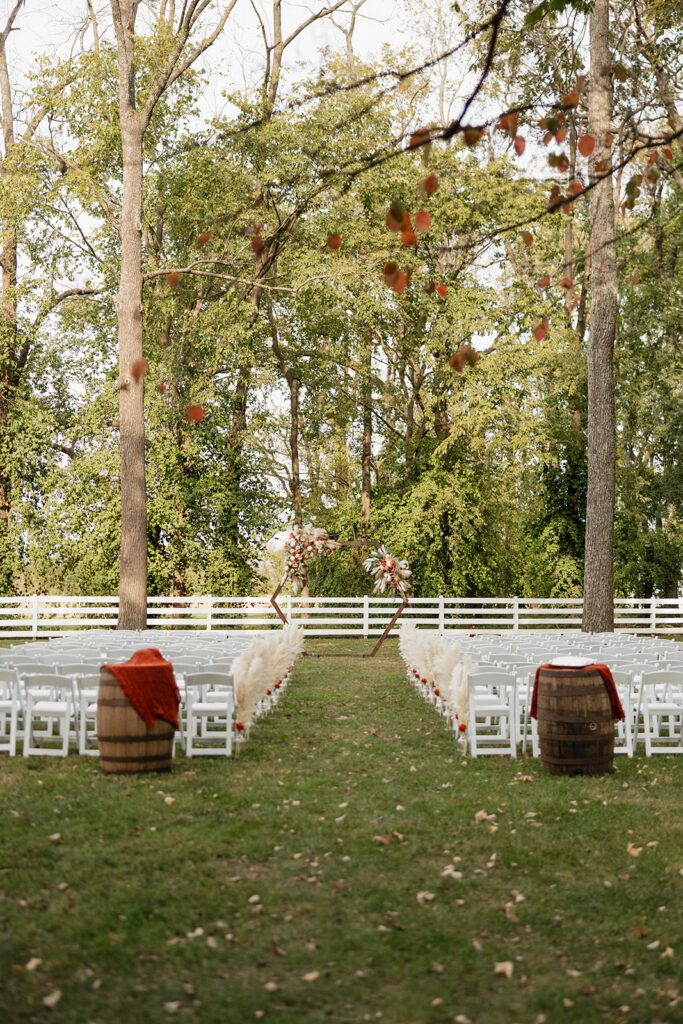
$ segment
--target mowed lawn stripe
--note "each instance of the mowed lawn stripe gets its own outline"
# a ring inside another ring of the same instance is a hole
[[[491,757],[463,763],[461,749],[434,712],[409,687],[393,641],[373,660],[300,658],[284,700],[256,728],[241,754],[232,760],[179,757],[170,776],[105,776],[91,759],[2,759],[0,949],[2,964],[0,1007],[11,1021],[167,1021],[176,1018],[226,1024],[251,1020],[439,1022],[466,1018],[478,1024],[608,1020],[674,1022],[679,1014],[681,847],[679,800],[682,771],[676,757],[618,759],[616,773],[603,778],[569,779],[546,776],[537,761]],[[370,649],[358,640],[310,641],[317,652]],[[56,990],[61,994],[53,1009],[42,1005]]]

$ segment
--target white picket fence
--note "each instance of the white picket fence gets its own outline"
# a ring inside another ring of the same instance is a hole
[[[432,598],[412,598],[402,618],[423,627],[437,628],[440,632],[497,633],[506,630],[581,629],[582,599],[511,598],[464,598],[439,596]],[[71,597],[48,595],[33,595],[24,597],[0,597],[0,637],[47,637],[64,635],[74,629],[116,627],[118,596]],[[190,597],[148,597],[147,627],[197,630],[264,629],[278,627],[279,620],[267,596],[239,597],[194,596]],[[337,597],[315,598],[280,596],[280,607],[289,620],[302,625],[307,636],[378,636],[383,632],[399,603],[396,599],[364,596],[352,598]],[[651,634],[683,634],[683,599],[615,599],[615,629],[636,633]]]

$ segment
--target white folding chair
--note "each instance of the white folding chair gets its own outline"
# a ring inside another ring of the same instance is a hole
[[[0,674],[0,751],[8,752],[10,756],[15,756],[17,743],[19,708],[18,682],[14,670],[1,669]]]
[[[73,712],[73,697],[71,680],[59,675],[46,673],[27,675],[22,677],[25,704],[23,757],[39,755],[67,756],[68,752]],[[59,740],[60,746],[39,745],[38,738],[47,744]],[[53,731],[54,726],[60,727],[57,737]]]
[[[185,712],[184,735],[186,756],[190,757],[200,755],[232,755],[234,696],[231,675],[211,671],[186,674],[184,679],[185,691]]]
[[[467,733],[470,753],[473,758],[480,755],[497,754],[508,754],[515,759],[517,755],[517,726],[518,718],[517,681],[514,675],[495,671],[480,671],[470,675],[468,681],[469,713]]]
[[[624,713],[625,718],[616,723],[616,733],[614,754],[626,753],[628,757],[633,757],[634,697],[634,691],[633,680],[630,672],[614,668],[611,672]]]
[[[82,755],[91,756],[97,756],[99,752],[97,737],[97,712],[99,683],[100,677],[98,673],[90,674],[82,674],[78,673],[71,676],[77,724],[78,753]]]
[[[639,686],[634,735],[636,744],[640,739],[644,740],[646,757],[656,753],[683,753],[683,672],[667,670],[642,673]],[[644,725],[640,733],[641,716]]]

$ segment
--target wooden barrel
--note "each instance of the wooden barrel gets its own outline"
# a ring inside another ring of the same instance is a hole
[[[97,713],[97,731],[101,766],[103,770],[112,773],[170,772],[173,747],[174,725],[162,719],[157,719],[152,728],[148,729],[144,720],[133,707],[111,672],[103,667],[100,673]]]
[[[537,719],[542,765],[550,774],[581,775],[604,774],[613,771],[614,741],[614,724],[609,696],[602,675],[595,669],[544,669],[539,672],[537,696]]]

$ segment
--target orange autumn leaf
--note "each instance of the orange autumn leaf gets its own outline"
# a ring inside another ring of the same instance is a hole
[[[457,372],[462,372],[466,361],[466,356],[463,350],[461,350],[451,355],[449,362],[450,367]]]
[[[526,230],[521,232],[521,237],[525,245],[528,247],[532,246],[534,239],[533,235],[530,231]]]
[[[466,146],[471,147],[475,145],[480,141],[484,134],[484,128],[472,126],[468,126],[463,129],[463,141]]]
[[[410,214],[407,210],[404,210],[401,222],[401,228],[403,232],[411,230],[412,226]]]
[[[434,293],[436,289],[435,281],[430,281],[425,287],[425,292],[430,295]]]
[[[534,338],[539,342],[543,340],[546,336],[549,324],[549,317],[544,317],[534,330],[533,333]]]
[[[419,210],[415,217],[415,230],[420,233],[428,232],[431,222],[431,216],[426,210]]]
[[[412,148],[418,147],[424,145],[430,141],[430,130],[426,126],[418,129],[409,136],[409,147]]]
[[[521,157],[525,150],[525,145],[526,145],[524,137],[520,135],[517,135],[514,140],[514,148],[517,155]]]
[[[251,239],[250,246],[253,252],[257,255],[263,250],[265,246],[265,241],[258,235],[256,235]]]
[[[648,160],[648,164],[652,164],[656,162],[659,156],[659,151],[656,149],[650,153]]]
[[[157,385],[156,389],[158,393],[162,394],[167,390],[167,386],[165,383],[161,382]]]
[[[388,261],[383,268],[383,275],[384,283],[391,288],[395,280],[399,271],[398,265],[392,261]]]
[[[436,290],[440,297],[445,298],[448,289],[446,285],[442,284],[437,286]]]
[[[130,371],[131,375],[136,382],[139,382],[144,376],[148,368],[148,360],[141,358],[136,360],[131,364]]]
[[[177,271],[173,271],[166,275],[166,280],[168,285],[171,290],[175,290],[179,283],[182,277],[181,273]]]
[[[517,114],[513,113],[508,113],[500,116],[497,127],[500,130],[504,132],[514,139],[517,134],[518,121]]]
[[[418,241],[416,233],[411,229],[402,232],[401,237],[401,241],[404,246],[409,247],[415,247],[418,245]]]
[[[430,196],[436,193],[439,187],[439,179],[434,173],[425,178],[422,184],[425,193]]]
[[[592,153],[595,147],[595,138],[591,135],[583,135],[578,142],[578,149],[581,155],[588,158]]]
[[[546,288],[550,286],[551,280],[548,274],[544,275],[538,280],[537,285],[540,288]]]
[[[631,279],[631,285],[636,287],[641,277],[641,272],[638,268],[634,273]]]
[[[396,294],[402,294],[408,284],[408,278],[406,274],[403,270],[399,270],[391,286]]]
[[[615,137],[613,133],[608,132],[605,136],[604,143],[606,148],[610,148],[613,144]]]
[[[561,279],[561,285],[564,289],[568,289],[568,290],[573,288],[574,284],[573,280],[570,277],[566,276]]]
[[[610,168],[610,163],[606,160],[601,160],[596,163],[595,168],[596,173],[601,174],[609,172]]]
[[[567,127],[563,127],[556,133],[556,142],[561,145],[566,140],[567,134]]]
[[[202,248],[208,244],[211,240],[213,236],[213,231],[204,231],[197,237],[196,244],[197,248]]]
[[[202,422],[205,418],[205,411],[201,405],[189,405],[186,410],[186,417],[189,421],[196,422]]]
[[[670,148],[666,147],[668,148],[664,148],[663,152],[665,156],[669,161],[673,161],[673,152]]]
[[[342,243],[341,236],[337,233],[332,233],[328,235],[327,241],[327,245],[331,250],[335,251],[339,249]]]
[[[575,91],[577,90],[573,90],[565,96],[562,101],[563,106],[573,108],[578,106],[579,100],[579,94]]]
[[[387,228],[392,232],[397,232],[401,231],[401,226],[400,222],[395,219],[392,214],[390,209],[386,214],[385,219],[385,223]]]
[[[569,194],[574,195],[579,195],[583,191],[583,187],[581,183],[576,180],[572,180],[569,184],[567,190]]]

